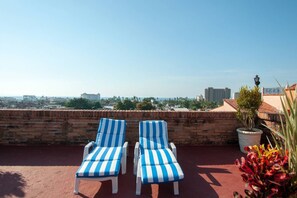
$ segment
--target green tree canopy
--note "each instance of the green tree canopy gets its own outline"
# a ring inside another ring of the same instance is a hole
[[[192,102],[190,104],[190,109],[195,110],[201,109],[202,107],[201,102],[196,100],[192,100]]]
[[[66,107],[70,107],[76,109],[97,109],[102,108],[102,107],[99,101],[95,102],[93,102],[87,99],[81,98],[76,98],[69,100],[65,105]]]
[[[120,101],[116,104],[115,109],[120,110],[134,110],[136,107],[136,103],[131,101],[131,100],[127,98],[122,102]]]
[[[137,104],[136,108],[139,110],[153,110],[156,108],[151,104],[153,103],[146,101],[142,101],[144,102],[138,103]]]

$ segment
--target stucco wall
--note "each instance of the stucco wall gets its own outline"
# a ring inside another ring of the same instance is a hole
[[[280,111],[282,111],[281,96],[279,95],[264,95],[263,97],[263,101],[274,107]]]

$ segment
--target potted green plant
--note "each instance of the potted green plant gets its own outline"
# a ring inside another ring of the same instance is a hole
[[[255,120],[257,117],[258,110],[262,103],[261,94],[259,90],[259,87],[255,86],[254,88],[250,89],[246,86],[243,86],[240,91],[239,96],[236,100],[237,102],[238,107],[237,112],[236,114],[238,119],[241,121],[244,126],[243,128],[237,128],[240,149],[243,153],[247,153],[244,148],[247,146],[259,145],[260,143],[261,138],[262,130],[255,128]]]

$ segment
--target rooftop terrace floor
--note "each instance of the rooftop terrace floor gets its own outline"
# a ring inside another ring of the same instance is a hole
[[[74,175],[82,161],[83,147],[79,146],[0,146],[0,197],[84,197],[155,197],[178,197],[182,198],[187,197],[232,197],[233,192],[237,191],[243,194],[245,186],[241,178],[239,170],[234,164],[235,159],[245,156],[239,150],[238,146],[199,146],[195,147],[181,146],[177,147],[178,160],[185,174],[185,178],[179,184],[180,196],[173,196],[173,183],[146,185],[142,185],[142,189],[141,196],[135,196],[135,190],[136,186],[133,171],[133,147],[129,147],[129,154],[127,162],[127,173],[124,175],[119,175],[118,187],[119,189],[116,195],[111,195],[111,181],[100,182],[94,181],[81,181],[78,195],[73,195],[74,185]]]

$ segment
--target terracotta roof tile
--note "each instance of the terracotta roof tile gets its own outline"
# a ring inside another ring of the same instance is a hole
[[[234,99],[225,99],[223,100],[235,109],[237,110],[238,106],[236,100]]]
[[[260,105],[259,112],[262,113],[277,113],[279,112],[276,108],[265,102],[262,102],[261,107]],[[236,100],[234,99],[225,99],[223,100],[235,109],[237,110],[238,106]]]
[[[278,113],[279,111],[273,106],[265,102],[262,102],[262,104],[259,109],[259,112],[262,113]]]
[[[295,90],[297,84],[296,83],[292,85],[285,90]]]

